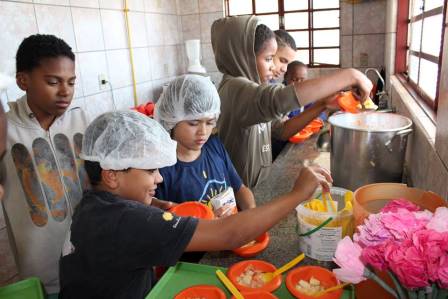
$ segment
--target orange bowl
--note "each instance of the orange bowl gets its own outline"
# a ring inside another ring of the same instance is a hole
[[[321,282],[321,285],[326,289],[337,285],[338,281],[334,274],[330,271],[324,268],[316,266],[303,266],[295,269],[289,272],[286,278],[286,284],[287,288],[294,297],[302,299],[337,299],[341,297],[343,293],[343,289],[339,289],[322,295],[318,297],[307,295],[297,290],[296,286],[300,280],[309,281],[313,277]]]
[[[247,258],[255,256],[259,253],[263,251],[268,245],[270,241],[269,234],[266,232],[261,235],[255,239],[256,243],[252,245],[248,246],[244,246],[234,249],[233,251],[236,255]]]
[[[231,266],[227,271],[227,275],[232,282],[237,288],[238,290],[243,291],[256,291],[254,290],[261,291],[272,292],[279,288],[281,284],[282,280],[282,275],[278,275],[270,281],[266,283],[262,286],[258,288],[253,288],[246,286],[242,285],[238,283],[237,279],[246,269],[251,264],[254,268],[263,272],[274,272],[277,268],[273,265],[264,261],[258,260],[246,260],[237,263]]]
[[[179,216],[187,217],[189,216],[197,218],[205,219],[209,220],[214,218],[214,214],[212,210],[208,207],[205,205],[198,202],[190,201],[192,202],[185,202],[175,206],[169,210],[171,212]]]
[[[323,121],[318,118],[317,118],[313,120],[306,126],[306,128],[314,133],[316,133],[320,131],[320,129],[324,126]]]
[[[294,143],[298,143],[302,142],[310,137],[313,133],[313,132],[306,128],[305,128],[299,132],[295,135],[289,138],[289,142]]]
[[[185,289],[183,290],[174,297],[174,299],[182,299],[197,298],[201,298],[203,297],[209,299],[226,299],[226,296],[224,292],[219,288],[215,286],[211,285],[197,285]]]
[[[268,292],[264,291],[242,291],[241,293],[245,299],[278,299],[278,297]],[[235,299],[234,295],[233,297],[232,295],[231,299]]]
[[[354,113],[358,113],[359,111],[358,107],[356,106],[361,102],[359,102],[351,91],[348,91],[343,93],[337,97],[338,104],[341,108],[343,110],[347,112]]]

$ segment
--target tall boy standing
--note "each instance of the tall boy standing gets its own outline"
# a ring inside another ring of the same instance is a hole
[[[79,106],[71,105],[76,77],[75,72],[75,57],[70,47],[62,40],[54,36],[37,34],[24,39],[16,54],[16,78],[18,86],[26,92],[25,96],[10,104],[10,110],[7,114],[8,127],[7,152],[4,161],[7,171],[5,182],[5,197],[2,202],[11,244],[21,278],[36,276],[40,278],[49,294],[59,292],[58,271],[58,261],[74,208],[81,198],[83,189],[88,185],[84,171],[78,156],[82,142],[82,135],[88,123],[87,116]]]

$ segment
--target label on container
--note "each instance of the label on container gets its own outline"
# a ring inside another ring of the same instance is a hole
[[[338,244],[342,237],[342,227],[324,227],[310,235],[306,236],[300,237],[300,247],[301,251],[305,253],[305,255],[311,258],[321,261],[332,261],[335,252]],[[305,222],[299,218],[299,234],[304,234],[309,231],[317,227],[317,226],[312,225]]]
[[[231,186],[224,191],[220,193],[214,197],[210,199],[211,205],[216,216],[217,215],[228,215],[237,213],[237,208],[236,201],[233,189]]]

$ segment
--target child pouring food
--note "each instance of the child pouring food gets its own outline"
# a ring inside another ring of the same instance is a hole
[[[176,142],[171,139],[165,129],[157,122],[137,112],[131,111],[118,111],[104,114],[95,119],[86,129],[81,156],[85,161],[85,165],[93,190],[85,192],[73,216],[70,239],[72,246],[71,251],[65,252],[60,262],[61,298],[144,298],[153,286],[153,266],[173,266],[184,251],[216,251],[236,248],[250,241],[268,230],[286,216],[300,203],[310,198],[320,184],[324,190],[328,191],[332,180],[328,172],[321,168],[303,168],[291,191],[272,200],[263,206],[245,210],[236,214],[214,220],[205,220],[188,217],[181,217],[153,206],[152,201],[157,185],[163,181],[157,169],[174,165],[176,161]]]

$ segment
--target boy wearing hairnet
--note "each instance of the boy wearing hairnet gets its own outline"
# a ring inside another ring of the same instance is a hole
[[[93,189],[85,193],[73,216],[70,239],[72,246],[71,251],[63,255],[60,262],[61,298],[144,298],[153,286],[153,266],[173,266],[184,251],[216,251],[236,248],[252,240],[269,229],[287,215],[300,203],[310,198],[317,187],[321,185],[324,191],[328,191],[331,178],[326,170],[319,168],[303,168],[291,191],[274,199],[261,207],[246,210],[236,214],[214,220],[205,220],[188,217],[180,217],[153,206],[152,201],[157,185],[163,181],[157,169],[176,164],[176,143],[159,123],[137,112],[129,111],[121,111],[103,114],[93,121],[86,130],[81,155],[85,162],[85,167],[91,182]]]
[[[212,207],[217,217],[229,215],[237,209],[234,205],[219,206],[210,200],[220,194],[225,197],[221,202],[236,202],[240,210],[256,207],[253,193],[242,182],[233,165],[223,145],[217,136],[210,137],[220,113],[220,100],[216,89],[210,79],[197,75],[185,75],[177,78],[171,82],[156,104],[155,109],[155,119],[159,121],[165,129],[171,132],[171,136],[177,143],[177,164],[159,170],[164,180],[157,188],[156,197],[160,199],[181,203],[187,201],[197,201]]]

